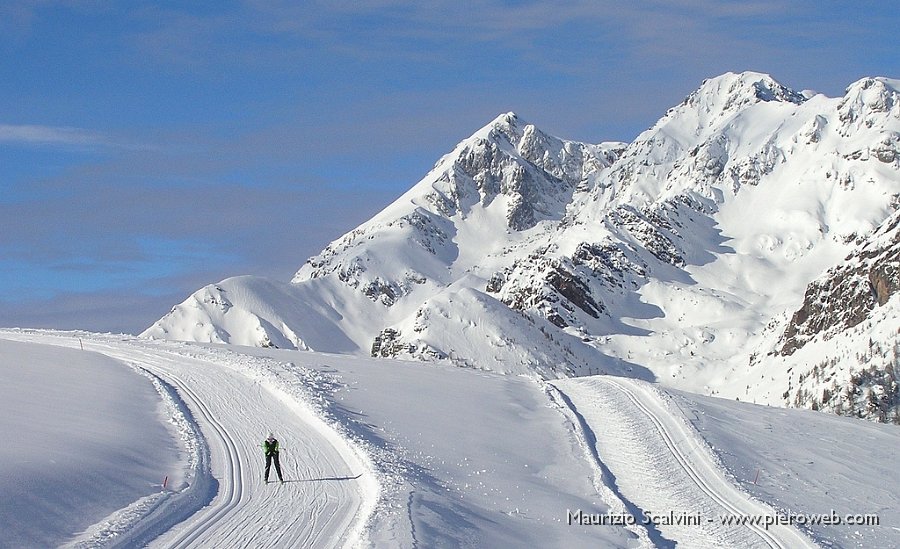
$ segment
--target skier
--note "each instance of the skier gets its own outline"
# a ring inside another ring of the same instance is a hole
[[[279,481],[283,483],[283,479],[279,459],[279,442],[274,436],[274,434],[270,432],[267,438],[262,444],[264,451],[266,460],[265,465],[265,482],[268,483],[271,463],[274,461],[275,468]]]

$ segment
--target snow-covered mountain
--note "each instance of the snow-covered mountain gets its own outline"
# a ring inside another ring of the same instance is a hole
[[[144,336],[259,346],[291,347],[337,352],[352,352],[446,358],[466,365],[508,372],[538,372],[549,377],[563,376],[580,367],[587,371],[593,350],[580,341],[568,345],[554,340],[552,325],[515,312],[484,291],[488,276],[519,255],[535,252],[558,226],[575,196],[590,190],[593,176],[613,163],[624,143],[591,145],[553,138],[510,113],[499,116],[440,160],[424,179],[375,217],[329,245],[317,256],[309,259],[289,284],[249,277],[232,278],[200,290],[145,332]],[[419,334],[415,341],[397,341],[394,335]],[[481,345],[492,349],[490,362],[483,362]]]
[[[766,403],[818,407],[890,421],[897,416],[898,268],[896,212],[900,203],[900,81],[870,77],[852,84],[840,99],[791,90],[764,74],[748,72],[709,79],[632,143],[583,144],[549,136],[511,113],[498,117],[443,157],[428,175],[390,206],[307,261],[289,284],[241,276],[201,289],[148,329],[143,336],[453,361],[461,366],[553,377],[609,372],[653,379],[686,390]],[[861,407],[874,399],[878,404],[864,413]]]

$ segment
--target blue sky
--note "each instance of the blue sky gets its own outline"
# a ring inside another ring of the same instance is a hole
[[[631,140],[707,78],[729,71],[758,70],[796,89],[814,89],[835,97],[861,76],[900,76],[900,8],[894,2],[872,1],[583,1],[547,2],[476,0],[468,2],[392,1],[280,2],[276,0],[189,2],[6,0],[0,4],[0,325],[139,332],[201,286],[234,275],[255,274],[286,280],[326,244],[370,217],[420,179],[441,155],[502,112],[513,111],[551,134],[584,141]]]

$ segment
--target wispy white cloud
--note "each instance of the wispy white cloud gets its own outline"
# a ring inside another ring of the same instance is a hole
[[[13,142],[35,144],[55,144],[80,146],[99,145],[110,145],[111,141],[102,134],[81,128],[37,125],[16,125],[0,124],[0,142]]]
[[[85,148],[89,149],[104,148],[130,150],[146,150],[155,149],[155,147],[130,141],[99,132],[82,128],[63,126],[29,125],[22,125],[0,124],[0,144],[4,143],[22,144],[38,146],[55,146]]]

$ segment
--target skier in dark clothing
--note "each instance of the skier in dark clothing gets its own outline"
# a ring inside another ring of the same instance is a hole
[[[271,463],[274,461],[275,468],[279,481],[283,483],[283,479],[279,459],[279,442],[270,431],[267,438],[262,444],[264,451],[266,460],[265,467],[265,482],[268,483]]]

